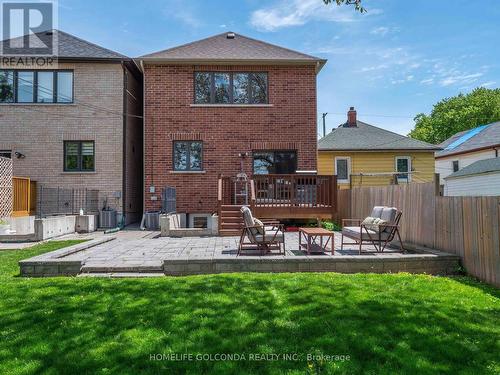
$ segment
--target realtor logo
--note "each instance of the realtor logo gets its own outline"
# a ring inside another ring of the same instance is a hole
[[[57,7],[54,1],[30,2],[1,1],[0,19],[1,25],[1,33],[0,53],[3,57],[7,56],[28,57],[34,58],[53,57],[57,56],[57,45],[56,34],[51,31],[56,28],[55,22],[56,20],[56,11]]]

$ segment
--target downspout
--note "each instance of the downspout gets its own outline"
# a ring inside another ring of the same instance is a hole
[[[123,146],[122,169],[123,167],[122,176],[122,207],[123,205],[121,222],[118,224],[121,230],[125,225],[126,210],[127,208],[126,203],[127,205],[126,197],[127,189],[126,185],[127,165],[127,123],[128,103],[127,96],[128,78],[127,69],[122,60],[123,76],[123,104],[122,108],[123,112]]]
[[[143,75],[143,90],[142,94],[143,100],[143,109],[142,113],[143,117],[143,140],[142,138],[143,146],[142,152],[143,172],[142,180],[143,190],[143,213],[141,222],[140,227],[141,230],[145,230],[145,211],[146,189],[146,184],[145,180],[146,170],[146,164],[144,156],[146,152],[145,136],[146,118],[146,93],[145,80],[146,80],[143,60],[140,60],[140,69]]]

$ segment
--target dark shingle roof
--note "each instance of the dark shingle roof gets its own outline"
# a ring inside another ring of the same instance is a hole
[[[457,177],[469,176],[483,173],[494,172],[500,172],[500,156],[495,158],[487,159],[477,161],[457,171],[444,178],[447,179]]]
[[[417,140],[371,125],[365,123],[358,120],[356,127],[346,127],[344,123],[334,130],[318,141],[318,150],[348,150],[357,151],[361,150],[365,151],[376,150],[429,150],[436,151],[440,149],[438,146]]]
[[[140,59],[148,60],[187,61],[219,61],[223,60],[238,61],[267,61],[271,62],[275,61],[309,63],[323,65],[327,61],[322,59],[248,37],[230,32],[220,34],[186,44],[161,51],[141,56]],[[234,34],[234,38],[227,38],[228,34]]]
[[[468,133],[477,131],[477,128],[457,133],[439,145],[443,150],[437,153],[436,152],[436,157],[441,157],[461,153],[468,152],[479,149],[500,144],[500,121],[489,124],[486,126],[479,132],[455,147],[449,150],[445,149],[451,145],[462,137],[467,136]]]
[[[79,38],[59,30],[50,30],[34,34],[37,37],[30,36],[35,43],[38,37],[43,42],[48,40],[54,36],[58,46],[58,50],[57,57],[60,59],[78,59],[101,60],[121,60],[128,59],[128,57]],[[22,48],[20,48],[13,52],[17,55],[22,56],[27,55],[26,50]],[[17,39],[21,40],[25,37],[21,37],[17,38],[13,38],[12,41]],[[8,42],[5,40],[0,42],[2,44]]]

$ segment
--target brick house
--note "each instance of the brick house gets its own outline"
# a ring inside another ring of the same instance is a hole
[[[192,214],[210,214],[217,210],[218,175],[235,176],[242,171],[250,177],[255,174],[290,174],[299,171],[315,171],[317,167],[317,137],[316,76],[326,61],[308,55],[229,32],[137,58],[144,72],[145,117],[144,128],[144,207],[147,211],[161,209],[161,189],[167,186],[175,187],[177,192],[177,211]]]
[[[118,211],[118,221],[124,212],[126,223],[140,221],[142,214],[142,74],[133,61],[127,57],[58,30],[35,34],[42,41],[55,35],[58,41],[58,64],[55,69],[41,70],[26,68],[21,69],[2,66],[0,70],[0,155],[12,158],[14,175],[29,178],[46,187],[99,189],[99,208],[106,203]]]

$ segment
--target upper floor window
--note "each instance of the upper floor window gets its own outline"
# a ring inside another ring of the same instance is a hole
[[[175,171],[202,171],[202,141],[175,141],[173,145],[173,162]]]
[[[44,70],[36,71],[14,70],[0,70],[0,103],[73,103],[73,71],[48,71]]]
[[[194,100],[196,104],[268,104],[268,80],[267,73],[261,72],[195,72],[194,83]]]
[[[94,141],[64,141],[64,171],[71,172],[90,172],[95,171],[95,148]]]
[[[452,160],[452,168],[453,172],[457,172],[459,169],[459,162],[458,160],[454,160],[453,162]]]

